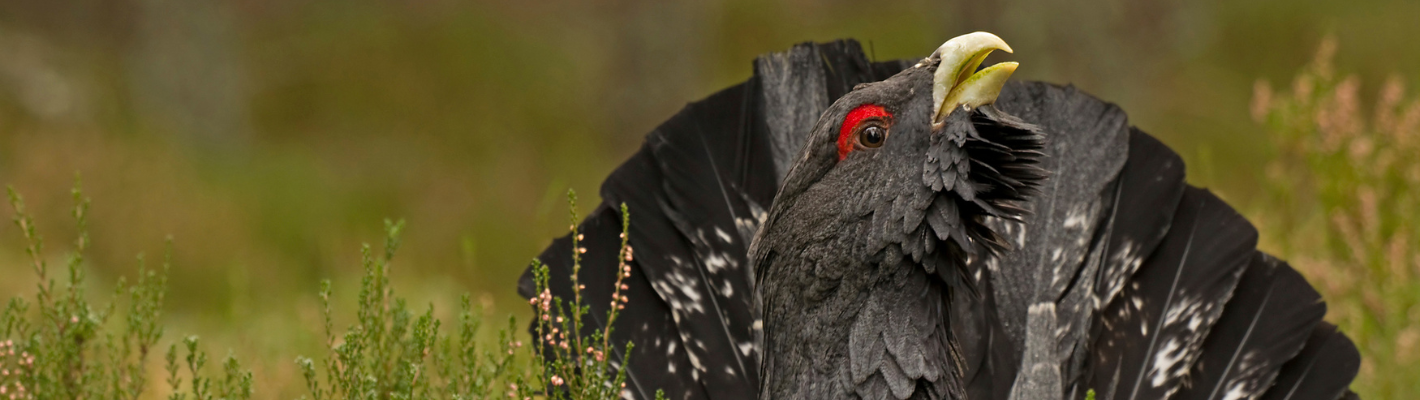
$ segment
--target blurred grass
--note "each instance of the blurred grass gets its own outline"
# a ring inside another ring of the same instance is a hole
[[[100,289],[134,267],[134,253],[159,254],[166,234],[175,238],[167,317],[169,330],[199,334],[212,349],[231,348],[253,371],[261,396],[293,398],[303,390],[292,356],[321,352],[319,279],[333,278],[337,304],[350,303],[358,289],[360,243],[381,238],[383,217],[404,217],[410,223],[394,284],[414,304],[435,303],[438,318],[452,320],[459,292],[483,293],[479,302],[526,320],[530,310],[514,295],[514,280],[529,259],[564,229],[560,196],[570,186],[595,203],[599,180],[639,146],[641,136],[685,104],[748,77],[753,56],[804,41],[856,37],[876,59],[921,57],[947,38],[973,30],[995,31],[1013,45],[1021,77],[1076,85],[1124,107],[1139,127],[1160,137],[1187,159],[1192,183],[1212,188],[1261,224],[1268,248],[1290,258],[1319,285],[1317,271],[1350,270],[1325,215],[1353,203],[1284,212],[1269,168],[1289,156],[1283,140],[1249,117],[1255,80],[1286,86],[1328,33],[1339,42],[1334,69],[1356,74],[1358,93],[1377,93],[1390,75],[1420,83],[1420,53],[1409,40],[1420,35],[1420,4],[1409,1],[1190,1],[1128,2],[1115,0],[984,2],[725,1],[688,3],[555,1],[521,4],[484,1],[282,1],[78,0],[77,2],[0,2],[0,180],[26,193],[40,230],[50,237],[69,237],[67,185],[81,171],[93,201],[89,276]],[[1400,398],[1420,376],[1398,358],[1363,370],[1360,391],[1375,398]],[[1384,324],[1349,326],[1352,316],[1331,316],[1365,337],[1358,340],[1368,354],[1400,351],[1389,344],[1417,324],[1388,316]],[[0,245],[0,276],[27,276],[17,245]],[[1360,307],[1365,290],[1324,290],[1341,308]],[[0,279],[0,298],[34,290],[26,279]],[[21,243],[13,229],[0,229],[0,243]],[[1414,305],[1415,301],[1380,298],[1381,305]],[[1362,283],[1389,279],[1383,268]],[[1298,196],[1324,196],[1306,190],[1285,190]],[[1416,232],[1398,246],[1414,248]]]

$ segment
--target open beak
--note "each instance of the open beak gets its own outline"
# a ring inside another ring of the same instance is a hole
[[[977,68],[992,50],[1001,50],[1011,54],[1012,50],[1002,39],[993,34],[985,32],[976,32],[955,37],[944,43],[925,62],[929,62],[933,57],[940,60],[934,75],[934,81],[932,94],[934,102],[933,123],[934,128],[938,128],[954,108],[965,106],[971,108],[993,103],[997,98],[1004,84],[1019,65],[1015,62],[1003,62],[977,71]]]

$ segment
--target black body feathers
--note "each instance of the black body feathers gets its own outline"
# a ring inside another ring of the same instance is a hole
[[[1345,396],[1360,360],[1350,340],[1320,319],[1326,307],[1304,279],[1285,263],[1256,250],[1256,231],[1244,218],[1209,192],[1185,185],[1182,160],[1159,141],[1130,126],[1123,110],[1069,87],[1015,81],[1006,86],[994,107],[971,115],[1009,126],[1034,126],[1040,129],[976,130],[982,138],[962,138],[971,157],[941,152],[939,165],[909,172],[947,188],[965,182],[969,192],[956,191],[965,202],[923,201],[925,233],[960,239],[943,233],[970,230],[979,243],[956,242],[961,250],[984,246],[955,276],[957,286],[934,284],[921,268],[897,277],[901,291],[863,296],[863,315],[843,328],[851,339],[849,364],[822,366],[853,385],[820,388],[824,397],[1006,399],[1081,398],[1093,388],[1099,399],[1335,399]],[[798,45],[789,51],[760,57],[750,80],[691,104],[648,135],[644,146],[605,181],[601,194],[605,202],[582,222],[586,249],[580,278],[590,299],[608,297],[615,277],[619,203],[631,208],[630,241],[636,255],[626,294],[630,298],[611,340],[635,342],[625,395],[648,400],[660,388],[672,399],[745,399],[760,394],[761,378],[780,372],[760,365],[765,352],[758,265],[750,265],[748,249],[792,166],[803,156],[805,136],[832,102],[861,84],[883,80],[912,65],[908,61],[870,62],[854,41]],[[562,237],[539,257],[550,269],[552,294],[570,299],[570,240]],[[905,386],[894,374],[959,382],[949,385]],[[932,250],[899,246],[904,262],[921,262]],[[1043,132],[1044,146],[1014,144],[1006,151],[992,143],[1030,139]],[[591,301],[594,330],[607,302]],[[519,292],[532,297],[531,276],[525,273]],[[919,332],[932,339],[912,341],[899,332]],[[979,219],[951,219],[952,215],[979,215]]]

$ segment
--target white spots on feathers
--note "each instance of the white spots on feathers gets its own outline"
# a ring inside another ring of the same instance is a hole
[[[1183,376],[1187,371],[1187,366],[1183,364],[1185,356],[1184,346],[1177,339],[1170,339],[1165,342],[1155,354],[1149,373],[1150,383],[1153,387],[1161,387],[1171,379]]]
[[[716,236],[725,244],[733,244],[733,238],[726,232],[717,226],[715,229]]]
[[[1221,397],[1225,400],[1234,400],[1255,398],[1263,392],[1271,382],[1270,376],[1265,376],[1269,371],[1267,362],[1259,362],[1261,357],[1256,350],[1245,352],[1238,365],[1239,373],[1225,383],[1226,390]]]
[[[1205,315],[1212,308],[1213,304],[1203,301],[1195,295],[1180,291],[1180,300],[1169,307],[1165,314],[1164,325],[1167,327],[1181,323],[1186,323],[1187,329],[1191,331],[1196,331],[1205,321]]]
[[[1141,249],[1137,242],[1129,238],[1122,238],[1118,244],[1117,250],[1109,256],[1108,266],[1101,270],[1101,283],[1096,300],[1097,307],[1102,307],[1109,303],[1122,290],[1127,279],[1137,270],[1145,259],[1140,253]]]
[[[705,259],[705,264],[710,273],[719,273],[732,263],[721,253],[710,252]]]
[[[1085,203],[1078,203],[1071,207],[1067,212],[1066,217],[1063,223],[1063,227],[1067,235],[1073,235],[1076,247],[1082,247],[1088,245],[1095,227],[1094,221],[1096,220],[1102,205],[1098,200]]]
[[[751,341],[748,342],[743,342],[738,344],[737,346],[739,350],[744,356],[750,356],[755,349],[755,343]]]
[[[688,351],[687,353],[689,360],[694,368],[691,371],[693,376],[698,380],[699,378],[699,371],[704,369],[704,367],[700,360],[696,355],[696,352],[692,351]]]
[[[767,218],[767,211],[762,207],[753,201],[746,198],[746,204],[750,211],[750,218],[740,217],[734,217],[735,227],[740,235],[743,243],[748,244],[753,240],[755,234]]]
[[[734,255],[721,251],[714,251],[724,246],[712,246],[707,237],[705,230],[697,229],[694,236],[689,238],[696,249],[696,255],[701,259],[710,273],[717,274],[726,269],[738,269],[739,263]],[[719,227],[714,227],[714,236],[724,244],[733,244],[733,239],[729,234]],[[682,266],[679,261],[674,260],[678,266]]]
[[[1055,245],[1049,251],[1050,278],[1048,290],[1041,294],[1047,298],[1062,298],[1067,291],[1072,290],[1068,282],[1084,268],[1085,257],[1089,252],[1091,239],[1095,236],[1096,222],[1103,206],[1102,202],[1098,198],[1085,201],[1071,203],[1068,209],[1064,210],[1063,219],[1059,220],[1061,228],[1053,234],[1054,238],[1050,241]],[[1073,310],[1066,306],[1066,311]]]
[[[1085,207],[1085,204],[1077,204],[1069,210],[1068,210],[1062,226],[1067,229],[1083,229],[1088,227],[1085,225],[1093,220],[1093,218]]]
[[[1150,384],[1154,387],[1161,387],[1171,380],[1185,376],[1198,355],[1197,348],[1201,346],[1212,320],[1211,316],[1216,315],[1215,309],[1222,305],[1219,301],[1206,300],[1193,293],[1181,291],[1177,294],[1178,300],[1169,305],[1164,313],[1160,332],[1170,332],[1167,336],[1158,338],[1163,340],[1162,344],[1152,356],[1149,372]]]
[[[663,296],[673,311],[672,315],[679,324],[682,312],[706,313],[706,309],[702,301],[703,295],[697,290],[691,277],[686,275],[677,269],[666,274],[667,279],[657,279],[652,281],[652,286],[657,292],[671,294],[671,296]],[[679,265],[682,261],[672,256],[673,262]],[[681,299],[690,300],[687,302]]]
[[[736,218],[734,221],[737,229],[741,234],[747,243],[753,239],[753,236],[763,222],[762,215],[752,218]]]

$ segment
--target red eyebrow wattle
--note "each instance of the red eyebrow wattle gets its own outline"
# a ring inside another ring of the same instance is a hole
[[[884,107],[874,104],[863,104],[850,111],[846,116],[840,128],[840,132],[837,143],[838,157],[841,162],[855,147],[854,137],[852,137],[856,127],[865,119],[880,118],[889,118],[893,116]]]

